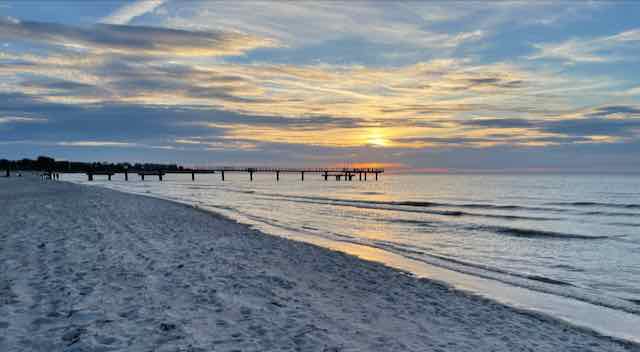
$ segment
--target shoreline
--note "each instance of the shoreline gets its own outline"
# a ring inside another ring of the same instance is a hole
[[[0,197],[5,200],[5,216],[0,215],[0,224],[7,230],[2,235],[0,296],[1,300],[0,345],[12,350],[27,348],[41,351],[72,346],[77,350],[147,348],[170,350],[190,347],[193,351],[218,350],[374,350],[378,351],[439,349],[445,351],[476,350],[560,350],[570,348],[585,350],[640,350],[640,345],[599,334],[589,329],[573,326],[552,317],[507,306],[482,297],[458,290],[429,279],[418,278],[388,266],[310,244],[266,234],[205,209],[157,197],[124,193],[119,191],[64,182],[44,182],[26,178],[0,180]],[[14,181],[17,187],[6,187]]]

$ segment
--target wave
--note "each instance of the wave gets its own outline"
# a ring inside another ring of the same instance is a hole
[[[502,226],[491,226],[480,225],[476,226],[471,226],[470,229],[477,229],[516,237],[535,238],[564,239],[563,240],[579,239],[584,240],[598,240],[610,238],[610,236],[595,236],[583,235],[550,231],[532,229],[518,228]]]
[[[573,272],[584,272],[585,270],[575,267],[571,265],[563,264],[557,264],[555,265],[550,265],[550,267],[558,269],[560,269]]]
[[[640,227],[640,223],[630,223],[612,222],[614,223],[609,223],[609,225],[619,226],[632,227]]]
[[[408,259],[417,261],[454,271],[471,275],[482,278],[493,280],[539,292],[547,293],[570,298],[600,306],[635,314],[640,314],[640,300],[621,299],[613,296],[602,297],[583,291],[580,286],[568,282],[537,274],[529,274],[511,271],[477,263],[460,260],[420,250],[422,248],[411,246],[407,249],[403,244],[384,241],[363,242],[356,240],[346,240],[346,242],[377,248],[401,255]]]
[[[393,201],[389,202],[383,202],[392,205],[399,205],[417,207],[454,207],[461,208],[484,209],[509,210],[543,211],[563,211],[563,209],[559,209],[539,207],[512,205],[505,205],[485,203],[439,203],[435,202],[413,201]]]
[[[315,201],[315,204],[325,204],[351,206],[365,208],[376,208],[363,205],[377,205],[387,207],[379,209],[402,211],[411,211],[405,208],[452,208],[475,209],[500,210],[511,211],[527,211],[550,212],[562,213],[567,211],[566,209],[545,207],[525,206],[507,204],[475,203],[449,203],[425,201],[390,201],[359,199],[352,199],[312,196],[292,195],[276,193],[253,191],[249,191],[241,189],[234,189],[212,186],[227,191],[246,194],[257,194],[263,196],[273,197],[278,199],[294,201],[296,200]],[[458,210],[442,209],[426,211],[418,211],[420,212],[448,216],[473,216],[512,220],[532,220],[536,221],[557,220],[562,220],[561,218],[553,217],[532,216],[500,214],[475,213]],[[379,192],[360,192],[360,194],[384,194]],[[387,208],[400,206],[404,208]]]
[[[616,203],[594,202],[589,202],[581,201],[579,202],[555,202],[545,203],[546,205],[559,206],[587,207],[611,207],[615,208],[636,209],[640,209],[640,204],[634,204],[636,203],[628,204]]]
[[[357,199],[339,198],[312,196],[292,195],[277,193],[262,192],[239,190],[224,188],[220,188],[226,191],[230,191],[240,193],[256,193],[265,196],[276,197],[284,199],[300,199],[320,201],[340,202],[351,203],[377,204],[382,205],[397,206],[418,207],[420,208],[431,207],[465,208],[482,209],[509,210],[540,211],[565,212],[567,209],[543,207],[524,206],[508,204],[474,203],[450,203],[426,201],[387,201],[379,200]],[[380,195],[385,193],[370,191],[358,192],[364,195]]]
[[[633,314],[640,314],[640,308],[636,307],[640,304],[640,300],[626,299],[621,299],[614,296],[601,297],[584,291],[580,287],[569,282],[537,274],[528,274],[511,271],[477,263],[460,260],[432,253],[420,251],[420,247],[407,248],[402,244],[383,241],[374,241],[370,243],[363,243],[359,241],[347,240],[347,242],[381,249],[402,255],[407,259],[419,261],[431,265],[487,279],[493,280],[539,292],[547,293],[570,298],[596,305],[622,311]]]
[[[405,219],[390,219],[389,222],[393,223],[404,224],[415,225],[423,227],[437,227],[437,225],[432,221],[413,220]]]
[[[596,211],[591,211],[587,212],[579,213],[582,215],[590,215],[609,216],[614,217],[618,216],[623,217],[638,216],[638,214],[637,213],[619,212]]]
[[[411,207],[429,207],[429,204],[437,204],[442,207],[448,206],[440,203],[418,202],[399,202],[381,201],[359,200],[350,200],[315,197],[291,196],[285,196],[278,194],[268,195],[277,199],[300,203],[323,204],[369,209],[373,209],[397,211],[458,217],[467,216],[491,218],[507,220],[526,220],[541,221],[560,220],[560,218],[527,216],[503,214],[497,214],[479,213],[456,210],[448,210],[432,209],[428,210],[420,209],[416,209],[398,208],[398,206],[406,206],[411,203]],[[449,206],[456,207],[454,204]]]
[[[210,187],[206,186],[187,186],[184,188],[191,189],[195,189],[193,190],[202,189],[210,189]]]
[[[594,236],[548,231],[532,229],[510,227],[504,226],[476,225],[465,226],[466,230],[484,231],[516,237],[535,238],[545,238],[561,240],[598,240],[621,237],[623,236]],[[435,228],[443,225],[430,221],[412,220],[398,219],[394,219],[389,222],[415,225],[420,227]]]
[[[531,275],[526,278],[533,280],[550,284],[566,286],[573,286],[572,284],[567,282],[550,278],[542,276],[536,275]]]
[[[390,202],[379,202],[373,203],[369,201],[359,201],[355,202],[347,201],[341,201],[326,203],[303,200],[289,200],[295,202],[300,202],[320,204],[329,204],[339,206],[344,206],[360,208],[399,211],[404,212],[419,213],[436,215],[458,217],[468,216],[500,219],[509,220],[533,220],[542,221],[557,220],[557,218],[539,217],[524,216],[500,214],[477,213],[454,210],[442,210],[434,209],[428,210],[408,209],[404,209],[390,206],[397,205],[403,205]]]
[[[410,206],[419,207],[431,207],[444,206],[444,204],[440,203],[428,202],[408,201],[403,201],[399,202],[379,202],[383,204],[398,205]]]

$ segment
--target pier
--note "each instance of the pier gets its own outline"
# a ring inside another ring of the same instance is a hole
[[[273,174],[275,182],[280,182],[282,174],[299,174],[299,179],[302,183],[308,175],[316,175],[325,181],[333,180],[338,181],[367,181],[371,178],[376,181],[385,170],[381,168],[284,168],[262,167],[236,167],[194,168],[185,168],[181,167],[165,168],[93,168],[89,165],[88,167],[72,169],[65,167],[43,167],[30,169],[41,173],[42,178],[58,180],[61,173],[74,174],[85,174],[88,181],[94,181],[97,177],[106,178],[109,182],[117,175],[122,175],[125,182],[129,180],[131,175],[138,175],[139,180],[154,179],[162,182],[167,174],[184,174],[191,175],[191,180],[196,181],[197,175],[208,174],[220,174],[220,181],[225,181],[227,175],[231,173],[248,175],[248,181],[253,181],[256,174]],[[5,177],[11,177],[13,172],[20,174],[16,168],[7,167],[0,170],[0,176]]]
[[[276,182],[279,182],[281,174],[296,174],[300,175],[300,181],[305,182],[305,174],[313,174],[320,175],[324,181],[335,178],[336,181],[353,181],[357,177],[358,181],[367,181],[368,175],[373,176],[376,181],[379,179],[380,174],[384,173],[384,169],[378,168],[272,168],[250,167],[243,168],[231,167],[221,167],[223,168],[201,169],[163,170],[127,170],[123,172],[101,171],[89,171],[83,172],[87,175],[88,181],[94,181],[95,176],[106,176],[110,182],[115,174],[124,174],[124,181],[129,181],[129,174],[137,174],[142,181],[150,177],[156,178],[160,181],[163,181],[164,176],[168,174],[190,174],[192,181],[196,181],[196,175],[203,174],[220,174],[221,181],[225,181],[225,173],[243,173],[248,175],[249,181],[253,181],[256,173],[265,173],[274,174]]]

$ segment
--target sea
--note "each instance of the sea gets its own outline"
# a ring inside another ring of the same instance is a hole
[[[224,182],[218,174],[197,175],[193,182],[190,175],[166,175],[161,183],[153,176],[142,182],[131,174],[127,182],[118,174],[110,182],[98,175],[92,183],[83,174],[63,175],[61,179],[173,200],[216,212],[269,234],[312,243],[387,264],[415,275],[447,283],[453,287],[526,310],[552,316],[611,336],[640,341],[640,175],[536,175],[442,174],[435,175],[383,174],[376,182],[370,174],[367,181],[324,180],[320,175],[306,174],[303,182],[298,174],[281,174],[279,182],[271,173],[257,173],[251,182],[247,173],[226,173]]]

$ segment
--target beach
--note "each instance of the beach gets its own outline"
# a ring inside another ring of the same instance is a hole
[[[520,310],[379,264],[309,244],[268,235],[217,214],[183,204],[101,188],[24,177],[0,179],[0,334],[0,351],[430,351],[640,351],[639,345],[602,336],[540,314]]]

